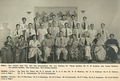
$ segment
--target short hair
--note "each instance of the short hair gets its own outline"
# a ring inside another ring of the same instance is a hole
[[[74,16],[75,18],[75,15],[71,15],[72,18]]]
[[[16,24],[16,28],[18,26],[20,26],[20,24]]]
[[[52,21],[52,23],[55,22],[56,24],[56,21]]]
[[[25,41],[25,39],[24,35],[20,35],[19,38],[20,40],[22,36],[24,39]]]
[[[53,14],[52,17],[57,15]]]
[[[102,23],[100,24],[105,26],[105,23]]]
[[[110,34],[110,38],[112,36],[114,36],[114,34]]]
[[[33,25],[32,23],[27,24],[30,25],[30,24]]]
[[[66,22],[64,25],[68,24],[68,25],[70,24]]]
[[[12,39],[12,37],[11,36],[7,36],[7,40],[8,38]]]
[[[101,37],[101,33],[97,33],[97,37],[99,34]]]
[[[64,32],[62,31],[60,31],[59,34]]]
[[[24,19],[27,20],[24,16],[22,19],[23,21]]]
[[[86,19],[88,18],[84,16],[83,19],[86,18]]]

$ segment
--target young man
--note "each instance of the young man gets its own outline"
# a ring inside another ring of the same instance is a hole
[[[40,27],[37,32],[39,42],[42,43],[43,39],[44,40],[46,33],[47,35],[47,30],[48,29],[44,28],[44,24],[42,23],[40,23]]]
[[[85,33],[83,32],[88,30],[88,26],[89,26],[87,21],[87,17],[83,17],[83,23],[81,24],[83,31],[81,32]]]
[[[71,17],[70,25],[73,30],[78,22],[77,20],[76,22],[76,17],[77,16],[73,15]]]
[[[52,36],[54,38],[56,38],[58,34],[60,31],[59,27],[57,27],[56,22],[57,21],[53,21],[52,23],[52,27],[49,28],[48,31]]]
[[[33,30],[33,26],[32,23],[29,23],[28,25],[28,29],[26,30],[25,39],[26,41],[26,39],[31,40],[33,35],[36,35],[35,30],[34,28]]]
[[[56,22],[56,26],[58,26],[58,21],[56,19],[56,15],[54,14],[53,13],[52,18],[49,22],[49,26],[52,27],[53,26],[52,22],[53,23],[54,20]]]
[[[67,46],[67,40],[64,36],[63,38],[63,32],[61,30],[59,33],[59,37],[56,39],[55,44],[57,48],[56,53],[57,57],[57,61],[61,60],[60,59],[60,54],[63,53],[63,58],[65,62],[67,60],[67,56],[68,52],[65,47]]]
[[[106,42],[109,37],[108,29],[107,31],[105,28],[105,24],[103,23],[101,23],[101,28],[102,29],[98,30],[98,33],[102,34],[101,35],[101,39],[102,37],[104,44]]]
[[[51,50],[53,45],[54,45],[54,39],[51,38],[51,34],[49,33],[45,36],[47,37],[43,40],[42,44],[44,51],[45,55],[44,53],[44,62],[46,63],[48,59],[48,58],[50,55]]]

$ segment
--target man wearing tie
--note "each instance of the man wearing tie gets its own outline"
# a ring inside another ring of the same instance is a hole
[[[91,54],[91,50],[90,52],[91,48],[91,44],[92,44],[91,40],[88,35],[86,31],[83,35],[83,36],[80,41],[81,46],[85,47],[84,48],[84,54],[85,54],[83,58],[84,61],[85,59],[89,62],[91,62],[92,59]]]
[[[72,29],[74,29],[77,23],[79,23],[74,19],[76,19],[75,15],[72,15],[71,18],[72,19],[70,23]]]
[[[103,23],[101,23],[101,28],[102,29],[98,30],[98,33],[102,34],[101,35],[101,39],[102,37],[104,44],[106,42],[109,37],[109,33],[108,32],[105,28],[105,24]]]
[[[67,60],[67,56],[68,52],[65,47],[67,46],[67,41],[65,37],[63,37],[63,32],[61,30],[59,33],[59,37],[56,39],[55,44],[57,48],[56,53],[57,57],[57,61],[59,61],[60,58],[60,54],[63,53],[63,58],[65,62]]]
[[[87,31],[89,26],[88,27],[87,17],[83,17],[83,23],[81,24],[82,28],[82,32],[84,33],[84,31]]]
[[[69,24],[67,23],[65,23],[65,28],[62,28],[61,31],[63,32],[63,36],[67,38],[69,41],[69,36],[72,35],[72,30],[73,29],[69,28]]]

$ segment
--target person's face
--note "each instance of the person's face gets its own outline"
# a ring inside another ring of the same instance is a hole
[[[74,34],[73,37],[74,41],[76,38],[76,36]]]
[[[65,20],[66,20],[65,16],[62,16],[62,19]]]
[[[114,39],[114,36],[112,35],[111,34],[110,39]]]
[[[105,25],[103,24],[101,24],[101,28],[104,29],[105,27]]]
[[[52,22],[53,26],[56,26],[56,22]]]
[[[26,23],[26,19],[21,20],[24,22],[22,23]]]
[[[94,29],[94,25],[92,24],[90,25],[91,29]]]
[[[85,17],[84,16],[83,21],[86,21],[88,19]]]
[[[24,40],[24,38],[25,37],[21,36],[21,40]]]
[[[73,19],[71,20],[75,20],[75,16],[70,17]]]
[[[44,24],[39,25],[42,27],[40,28],[44,28]]]
[[[19,24],[18,26],[17,24],[16,29],[19,30],[20,28]]]
[[[32,24],[29,24],[29,29],[32,29]]]
[[[63,37],[63,32],[60,32],[60,37]]]
[[[49,34],[47,34],[47,37],[50,38],[52,36]]]
[[[11,37],[7,37],[9,38],[6,40],[11,41]]]
[[[53,14],[52,19],[55,20],[56,16],[54,15]]]
[[[98,33],[97,38],[100,38],[102,36],[99,34]]]
[[[33,40],[36,40],[36,36],[33,36]]]
[[[78,22],[76,25],[77,28],[80,28],[80,24]]]
[[[65,27],[68,28],[69,26],[69,24],[67,23],[65,23]]]

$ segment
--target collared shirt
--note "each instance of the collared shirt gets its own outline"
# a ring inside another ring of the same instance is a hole
[[[13,34],[15,38],[16,37],[19,37],[20,35],[24,35],[23,34],[22,30],[15,30]]]
[[[72,36],[72,29],[68,28],[63,28],[60,30],[64,33],[63,34],[65,38],[67,36],[68,38],[71,34]]]
[[[42,42],[43,46],[51,48],[54,44],[54,39],[50,38],[50,39],[45,38],[47,39],[42,40],[44,41]]]
[[[58,37],[57,39],[56,37],[55,45],[58,47],[63,47],[67,46],[67,39],[64,37]]]
[[[94,40],[97,34],[97,31],[95,30],[89,30],[87,31],[91,34],[90,35],[91,40]]]
[[[90,38],[86,37],[87,38],[82,37],[80,41],[83,45],[88,45],[88,46],[92,44],[92,42]]]
[[[59,28],[60,27],[50,27],[48,30],[49,33],[54,37],[56,37],[60,31]]]
[[[31,37],[29,36],[35,35],[35,30],[33,29],[27,29],[26,31],[26,35],[27,37],[25,38]]]
[[[20,24],[21,30],[27,30],[28,28],[28,24],[27,23],[23,24],[24,23]]]

